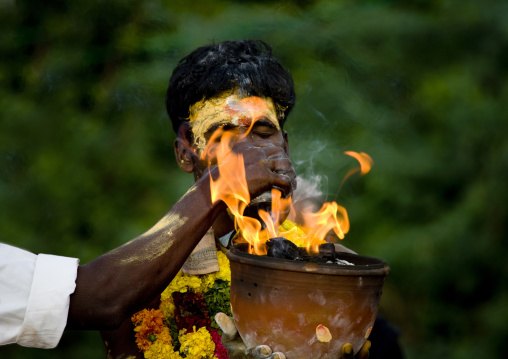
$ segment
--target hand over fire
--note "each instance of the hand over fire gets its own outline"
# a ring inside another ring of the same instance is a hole
[[[223,332],[222,338],[222,342],[228,353],[228,357],[231,359],[284,359],[286,358],[285,354],[278,352],[273,353],[270,347],[266,345],[261,345],[251,348],[247,348],[245,344],[240,337],[233,320],[229,316],[224,313],[216,313],[215,320]],[[356,355],[354,353],[352,344],[347,343],[342,346],[340,359],[368,359],[371,343],[368,339]]]
[[[246,205],[253,198],[274,187],[279,187],[288,196],[296,187],[296,175],[292,164],[286,152],[282,147],[276,146],[267,141],[238,142],[230,151],[221,153],[217,152],[219,176],[212,181],[212,201],[223,200],[230,208],[236,206],[239,200]]]

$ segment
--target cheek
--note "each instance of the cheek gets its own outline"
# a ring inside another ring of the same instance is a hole
[[[200,178],[207,172],[209,167],[213,168],[216,165],[212,165],[208,166],[208,163],[205,161],[207,160],[197,160],[194,165],[194,174],[195,180],[196,180]]]
[[[204,167],[210,167],[208,166],[214,167],[216,166],[218,162],[217,158],[219,153],[219,151],[224,151],[224,148],[221,148],[221,144],[217,143],[209,143],[206,148],[205,150],[200,157],[200,161]]]
[[[217,160],[216,153],[213,151],[212,151],[208,153],[208,154],[204,159],[199,162],[201,162],[203,167],[207,167],[209,166],[213,167],[217,165]]]
[[[276,146],[284,147],[286,146],[286,142],[282,134],[280,133],[279,132],[274,140],[274,144],[278,145]]]
[[[284,138],[281,133],[277,133],[276,135],[272,136],[268,139],[273,145],[286,149],[287,148],[287,144]]]

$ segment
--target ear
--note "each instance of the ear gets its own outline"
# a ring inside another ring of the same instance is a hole
[[[287,153],[288,157],[290,156],[289,145],[289,140],[288,135],[286,131],[282,131],[283,139],[284,139],[284,143],[283,148],[286,153]]]
[[[196,155],[194,152],[192,147],[187,139],[179,137],[174,141],[174,147],[175,157],[177,162],[179,166],[184,172],[189,173],[194,173],[194,163],[193,159]]]

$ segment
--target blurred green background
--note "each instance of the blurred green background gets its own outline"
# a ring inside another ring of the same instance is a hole
[[[376,164],[369,175],[349,179],[336,199],[349,210],[351,230],[342,243],[360,253],[385,259],[391,267],[379,312],[402,331],[401,341],[408,358],[503,358],[505,341],[508,336],[508,203],[508,3],[504,1],[433,0],[354,1],[310,0],[289,1],[79,0],[28,1],[0,0],[0,221],[1,241],[37,252],[79,257],[83,264],[145,231],[161,217],[192,183],[192,178],[177,169],[172,148],[174,138],[164,105],[165,89],[174,66],[180,58],[198,46],[229,39],[256,38],[272,44],[275,56],[294,74],[298,101],[286,127],[297,172],[318,182],[330,201],[335,199],[342,177],[357,164],[343,150],[363,151],[371,155]],[[41,350],[10,346],[0,347],[0,358],[103,358],[101,341],[97,332],[66,332],[57,350]]]

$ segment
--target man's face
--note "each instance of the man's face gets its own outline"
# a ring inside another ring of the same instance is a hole
[[[263,98],[254,96],[241,98],[237,93],[228,93],[212,99],[201,101],[192,106],[191,105],[189,123],[194,139],[194,147],[201,158],[197,169],[200,173],[209,165],[216,165],[215,155],[221,141],[227,136],[232,136],[230,147],[239,142],[252,141],[269,141],[274,145],[288,150],[286,135],[280,127],[273,102],[270,98]]]

